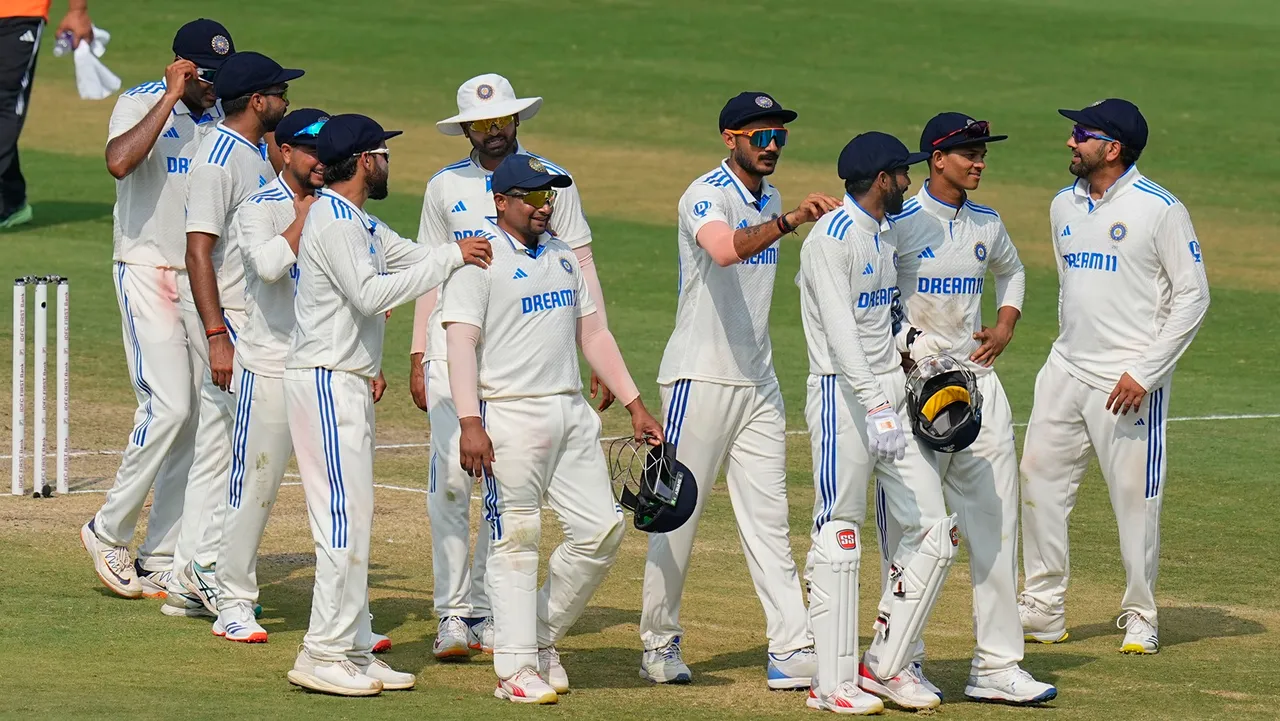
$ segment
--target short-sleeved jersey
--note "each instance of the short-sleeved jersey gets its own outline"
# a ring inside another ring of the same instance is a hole
[[[250,197],[270,182],[275,175],[267,156],[266,143],[253,143],[234,130],[220,123],[216,130],[203,139],[191,167],[187,191],[185,232],[203,232],[219,237],[212,252],[213,265],[218,278],[220,299],[223,307],[242,310],[244,306],[244,266],[240,255],[239,240],[233,231],[232,220],[238,208]]]
[[[294,193],[282,177],[278,177],[247,200],[236,213],[232,223],[233,233],[238,239],[244,264],[246,321],[237,338],[236,355],[240,365],[258,375],[282,378],[292,330],[296,323],[294,308],[298,274],[296,257],[282,233],[295,220]]]
[[[290,369],[325,368],[375,378],[380,369],[387,311],[422,295],[463,264],[461,250],[452,244],[431,250],[398,235],[385,224],[333,191],[323,188],[309,210],[300,241],[297,262],[297,291],[294,301],[295,323],[285,367]]]
[[[822,216],[811,229],[802,246],[800,272],[797,279],[801,292],[801,309],[811,375],[845,375],[868,412],[887,402],[883,388],[875,376],[891,372],[901,364],[900,356],[895,347],[891,308],[896,287],[898,258],[889,221],[876,221],[847,194],[841,207]]]
[[[210,109],[191,111],[180,100],[174,107],[159,136],[144,160],[126,177],[116,181],[117,200],[113,212],[113,261],[131,264],[185,270],[186,243],[184,207],[187,189],[188,174],[200,143],[222,117],[220,104]],[[167,84],[162,80],[141,84],[121,94],[118,98],[109,122],[108,142],[134,128],[162,98]]]
[[[487,227],[490,218],[497,217],[492,191],[492,172],[483,168],[472,155],[442,168],[428,181],[421,214],[418,241],[430,247],[459,240],[475,230]],[[548,228],[550,234],[574,249],[590,244],[593,239],[582,206],[577,184],[558,190]],[[443,327],[439,320],[439,302],[428,323],[427,350],[423,360],[445,360],[446,352]],[[518,146],[516,152],[538,157],[552,174],[570,175],[565,169]]]
[[[1201,247],[1186,209],[1176,197],[1141,174],[1135,164],[1096,201],[1090,195],[1087,182],[1080,180],[1060,191],[1051,203],[1050,218],[1060,285],[1059,308],[1060,333],[1050,353],[1077,379],[1108,392],[1126,372],[1149,391],[1171,374],[1178,359],[1191,342],[1209,305],[1209,294]]]
[[[981,345],[972,336],[982,328],[982,299],[989,270],[995,279],[996,307],[1008,306],[1021,310],[1025,292],[1025,273],[1017,252],[998,213],[993,209],[966,200],[959,206],[950,205],[932,196],[927,182],[917,195],[906,202],[901,213],[890,218],[894,227],[893,240],[899,252],[898,283],[911,325],[935,337],[940,346],[979,376],[992,370],[967,359]]]
[[[686,378],[730,385],[759,385],[775,380],[769,331],[769,316],[780,248],[779,241],[752,257],[726,267],[719,266],[697,242],[697,233],[707,222],[720,221],[737,230],[775,219],[782,213],[780,192],[765,179],[756,198],[723,161],[720,166],[695,180],[686,190],[678,203],[678,298],[675,328],[664,351],[657,382],[664,385]]]
[[[466,323],[482,329],[478,355],[479,397],[486,401],[528,397],[537,397],[581,392],[577,339],[577,320],[597,311],[572,250],[566,243],[544,234],[535,248],[530,249],[491,221],[472,233],[490,239],[495,257],[487,270],[468,265],[454,274],[445,282],[440,315],[441,324]]]

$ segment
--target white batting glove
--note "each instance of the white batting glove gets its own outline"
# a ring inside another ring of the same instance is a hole
[[[891,405],[886,404],[867,414],[866,418],[869,449],[873,455],[884,461],[901,460],[905,457],[907,439],[898,416]]]

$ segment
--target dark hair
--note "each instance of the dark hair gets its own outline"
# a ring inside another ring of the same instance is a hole
[[[238,115],[248,109],[253,94],[248,94],[234,98],[222,100],[222,109],[225,116],[229,117]]]
[[[325,166],[323,177],[326,185],[332,185],[332,184],[349,180],[355,176],[358,162],[360,156],[350,156],[336,163]]]
[[[845,190],[850,196],[855,197],[866,194],[871,189],[875,182],[876,178],[863,179],[845,181]]]
[[[1122,165],[1126,168],[1133,166],[1138,160],[1142,151],[1122,143],[1119,158]]]

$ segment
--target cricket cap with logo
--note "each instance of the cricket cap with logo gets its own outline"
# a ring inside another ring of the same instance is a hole
[[[1109,98],[1094,103],[1080,110],[1058,109],[1061,115],[1083,126],[1099,129],[1123,145],[1139,152],[1144,149],[1148,139],[1148,127],[1144,117],[1136,105],[1129,101],[1117,98]]]
[[[542,105],[543,97],[518,98],[509,80],[499,74],[489,73],[471,78],[462,84],[457,91],[457,114],[436,123],[437,127],[442,134],[456,136],[463,134],[462,124],[514,115],[522,122],[535,116]]]
[[[386,140],[402,134],[402,131],[385,131],[380,124],[367,116],[356,114],[332,115],[320,130],[317,140],[317,159],[329,166],[350,157],[381,148]]]
[[[550,172],[543,162],[537,158],[526,154],[512,154],[503,159],[492,175],[492,192],[504,194],[515,188],[530,190],[546,187],[563,188],[572,185],[572,179],[567,175]]]
[[[790,123],[798,117],[798,112],[784,108],[770,94],[760,91],[745,91],[728,100],[719,115],[719,128],[721,132],[727,129],[738,130],[753,120],[764,117],[776,117],[781,123]]]
[[[895,137],[886,133],[875,131],[871,131],[855,136],[842,150],[838,159],[838,175],[842,180],[851,181],[874,179],[882,172],[891,172],[926,160],[930,154],[922,152],[911,153],[905,144]]]
[[[313,147],[317,145],[319,133],[330,118],[329,114],[322,110],[314,108],[303,108],[290,112],[281,119],[275,130],[275,139],[278,145],[305,146]]]
[[[199,68],[218,69],[226,59],[235,54],[235,47],[229,31],[221,24],[213,20],[202,18],[187,23],[180,28],[175,35],[172,48],[175,56],[191,61]]]

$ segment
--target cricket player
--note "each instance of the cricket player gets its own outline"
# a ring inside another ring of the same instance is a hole
[[[1158,621],[1154,594],[1159,558],[1159,526],[1166,468],[1165,432],[1171,380],[1176,362],[1190,345],[1209,307],[1209,292],[1202,254],[1188,211],[1175,196],[1140,173],[1136,165],[1148,139],[1148,125],[1136,105],[1112,97],[1080,110],[1058,111],[1076,124],[1066,145],[1073,151],[1070,170],[1078,179],[1055,196],[1049,211],[1059,278],[1059,334],[1036,381],[1035,398],[1024,447],[1022,529],[1025,581],[1021,601],[1022,625],[1029,638],[1046,643],[1066,640],[1065,595],[1068,579],[1068,520],[1090,455],[1096,452],[1118,522],[1121,556],[1127,580],[1117,627],[1124,629],[1123,653],[1152,654],[1158,651]]]
[[[1057,696],[1054,686],[1037,681],[1020,667],[1024,646],[1017,610],[1016,555],[1018,496],[1017,460],[1011,408],[992,364],[1012,339],[1025,292],[1025,274],[1016,249],[997,212],[970,200],[968,194],[978,188],[986,163],[988,145],[1008,138],[990,133],[990,124],[955,111],[935,115],[925,126],[918,150],[928,156],[928,181],[893,220],[901,298],[909,320],[910,354],[914,361],[944,352],[963,363],[976,377],[982,400],[980,431],[971,446],[949,454],[922,447],[923,454],[943,483],[943,494],[969,550],[976,644],[965,695],[976,700],[1018,704],[1042,703]],[[882,565],[887,571],[902,536],[901,526],[888,510],[885,488],[878,486],[876,508],[881,534]],[[997,322],[991,328],[982,324],[982,299],[988,270],[993,275]],[[924,656],[922,643],[913,655],[915,664]],[[925,681],[921,667],[915,667],[916,674]]]
[[[663,432],[645,407],[614,340],[602,321],[576,256],[568,244],[547,232],[559,191],[572,185],[570,176],[553,172],[540,160],[524,153],[506,157],[491,177],[497,217],[474,234],[492,239],[494,258],[489,269],[464,268],[446,281],[439,317],[446,328],[450,385],[460,424],[460,463],[470,476],[485,479],[485,510],[492,542],[487,575],[494,614],[494,667],[498,677],[495,697],[521,703],[554,703],[570,686],[555,645],[572,626],[613,563],[624,531],[622,510],[615,500],[600,440],[601,420],[581,395],[578,348],[607,387],[614,389],[630,413],[635,440],[661,444]],[[566,540],[551,553],[547,580],[539,591],[537,585],[543,500],[558,514]]]
[[[888,217],[901,211],[910,180],[907,168],[929,156],[910,152],[895,136],[869,131],[852,139],[839,155],[838,172],[846,190],[843,206],[820,219],[803,243],[799,279],[802,315],[810,361],[806,418],[810,431],[816,490],[811,550],[806,564],[810,595],[809,618],[816,643],[818,669],[807,702],[808,707],[842,713],[869,714],[883,710],[882,698],[908,709],[934,708],[942,702],[909,662],[908,652],[918,640],[958,549],[954,517],[947,514],[937,474],[902,419],[907,417],[905,382],[899,352],[905,331],[895,326],[898,254]],[[880,478],[887,502],[906,530],[893,558],[891,581],[883,590],[872,644],[858,663],[858,581],[868,483],[874,473]]]
[[[184,512],[166,606],[189,615],[217,615],[216,590],[213,571],[226,503],[226,484],[230,468],[232,420],[235,406],[231,383],[235,337],[245,324],[244,267],[232,220],[242,204],[275,177],[262,136],[274,130],[287,109],[287,84],[303,75],[303,71],[283,68],[270,58],[255,52],[241,52],[226,62],[215,79],[214,88],[227,117],[202,142],[192,163],[186,201],[187,272],[178,276],[178,288],[193,356],[200,405],[195,454],[184,502]]]
[[[463,472],[457,458],[459,425],[449,386],[444,330],[438,318],[439,289],[434,289],[419,299],[416,307],[409,383],[416,405],[430,413],[431,453],[427,502],[431,528],[435,612],[439,622],[433,653],[440,660],[466,660],[471,650],[492,651],[493,625],[484,579],[488,545],[487,533],[478,533],[472,561],[470,510],[472,479]],[[517,140],[518,127],[539,112],[543,98],[518,98],[509,81],[499,74],[485,74],[467,80],[457,89],[458,113],[437,123],[438,131],[449,136],[466,135],[473,149],[468,157],[442,168],[428,181],[417,240],[431,247],[458,240],[486,224],[496,213],[491,185],[492,174],[504,158],[523,150]],[[605,322],[604,300],[591,251],[591,231],[584,216],[577,186],[571,185],[557,192],[556,211],[550,218],[549,232],[572,248],[593,297],[601,323]],[[546,159],[536,156],[552,173],[569,174]],[[613,401],[605,388],[601,411]],[[591,394],[595,399],[599,384],[593,374]]]
[[[210,79],[235,50],[229,32],[216,21],[200,19],[180,27],[173,41],[174,60],[165,70],[164,80],[145,83],[121,94],[111,115],[106,152],[107,169],[117,180],[117,200],[114,211],[114,283],[122,319],[125,355],[138,406],[116,479],[101,509],[81,530],[81,539],[103,584],[119,596],[164,598],[169,583],[188,474],[192,460],[195,425],[194,385],[187,332],[182,322],[177,278],[185,269],[184,203],[190,166],[202,139],[213,130],[222,116]],[[145,537],[134,562],[128,547],[151,488],[155,488]]]
[[[729,100],[720,113],[719,128],[730,157],[688,186],[678,205],[679,296],[675,329],[664,352],[658,379],[665,409],[665,436],[676,446],[678,459],[700,480],[697,506],[691,519],[673,533],[651,534],[643,586],[641,677],[657,683],[688,683],[692,676],[681,655],[680,604],[698,519],[721,465],[728,461],[727,480],[746,560],[766,617],[768,686],[776,689],[808,687],[815,668],[813,641],[805,623],[806,613],[789,539],[785,462],[785,413],[772,359],[768,320],[782,236],[839,206],[838,200],[816,192],[795,209],[784,213],[779,191],[766,179],[774,170],[789,133],[785,125],[798,117],[764,92],[744,92]]]
[[[420,296],[466,262],[485,266],[492,253],[486,238],[471,238],[430,250],[406,240],[363,210],[367,200],[386,198],[390,151],[384,142],[400,131],[385,132],[376,121],[361,115],[334,115],[323,125],[317,138],[317,159],[324,164],[325,185],[310,208],[299,243],[295,326],[285,360],[284,387],[289,429],[300,472],[315,544],[317,563],[309,629],[288,678],[291,683],[320,692],[352,696],[370,696],[388,690],[413,688],[415,676],[395,671],[371,655],[373,642],[368,609],[368,569],[373,507],[374,410],[370,383],[379,375],[387,310]]]

